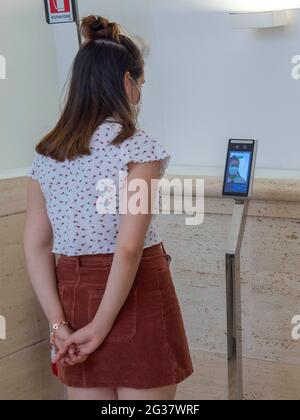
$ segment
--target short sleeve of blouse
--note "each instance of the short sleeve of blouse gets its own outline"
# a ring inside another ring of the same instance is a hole
[[[123,142],[121,146],[121,154],[122,159],[127,171],[127,164],[130,162],[139,163],[143,163],[155,161],[161,161],[160,170],[160,178],[165,174],[165,171],[169,164],[171,157],[171,155],[167,149],[161,144],[156,140],[148,135],[144,130],[139,130],[135,135],[128,139]]]
[[[35,180],[39,180],[39,176],[40,162],[39,154],[37,152],[31,166],[27,172],[26,176],[30,177]]]

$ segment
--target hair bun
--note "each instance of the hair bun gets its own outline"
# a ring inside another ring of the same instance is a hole
[[[90,15],[90,16],[83,18],[81,24],[81,32],[84,38],[88,41],[94,41],[102,38],[113,39],[119,42],[119,39],[121,32],[118,24],[114,22],[111,22],[107,19],[103,17],[99,16]]]

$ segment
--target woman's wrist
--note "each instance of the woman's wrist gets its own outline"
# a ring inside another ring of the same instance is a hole
[[[98,335],[96,336],[102,337],[104,338],[109,332],[112,326],[110,326],[104,322],[101,322],[100,324],[99,320],[98,320],[94,318],[91,322],[90,324],[90,328],[92,329],[93,334]]]
[[[65,316],[64,313],[56,313],[58,314],[54,314],[49,317],[48,320],[51,327],[55,324],[60,322],[63,321],[67,321]]]
[[[55,344],[55,341],[57,332],[60,328],[69,327],[69,322],[63,319],[62,319],[50,325],[50,344]]]
[[[52,331],[56,331],[62,326],[69,326],[69,322],[63,319],[63,320],[58,321],[54,323],[51,325],[51,329]]]

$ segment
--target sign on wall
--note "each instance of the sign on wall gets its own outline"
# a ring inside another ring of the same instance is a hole
[[[77,21],[77,0],[44,0],[45,6],[46,17],[47,23],[51,24],[64,23],[73,22]]]

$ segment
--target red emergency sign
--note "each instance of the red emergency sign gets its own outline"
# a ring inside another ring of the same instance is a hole
[[[46,19],[49,24],[73,22],[79,20],[77,19],[78,11],[77,0],[44,0],[45,5]]]
[[[50,13],[54,14],[57,13],[69,13],[71,10],[71,1],[69,0],[50,0]]]

